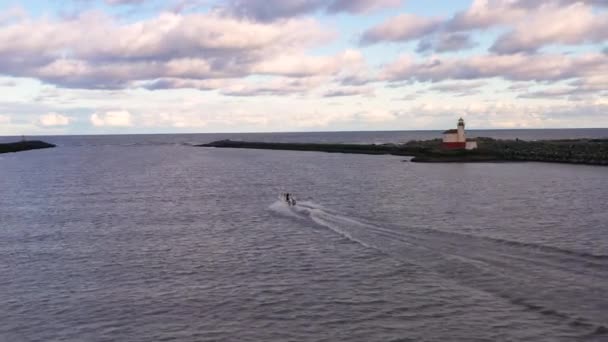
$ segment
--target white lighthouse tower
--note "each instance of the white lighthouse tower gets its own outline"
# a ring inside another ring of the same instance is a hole
[[[461,117],[458,121],[457,130],[457,142],[464,143],[462,142],[466,142],[465,130],[465,126],[464,121]]]

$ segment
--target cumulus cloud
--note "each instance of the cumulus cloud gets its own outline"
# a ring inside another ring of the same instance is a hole
[[[17,83],[15,80],[9,79],[4,79],[0,78],[0,87],[13,87],[17,85]]]
[[[585,77],[591,75],[604,74],[608,72],[608,56],[601,54],[589,54],[573,57],[558,54],[548,55],[530,55],[518,54],[516,55],[484,55],[465,58],[446,58],[434,57],[424,61],[419,61],[410,56],[403,56],[396,61],[386,66],[383,71],[383,78],[390,81],[438,81],[450,79],[479,79],[497,77],[513,81],[557,81]]]
[[[568,98],[572,96],[579,95],[580,93],[576,88],[564,87],[559,88],[547,89],[542,90],[530,91],[525,92],[518,95],[519,98],[540,99],[545,100],[549,98],[554,98],[563,99]]]
[[[301,77],[305,77],[317,75],[332,75],[349,68],[360,68],[364,63],[363,58],[360,52],[353,50],[348,50],[343,53],[333,56],[318,57],[291,55],[279,55],[272,59],[262,61],[253,67],[252,71],[255,73],[271,75],[281,75]]]
[[[322,10],[332,13],[342,12],[353,13],[362,13],[384,8],[397,7],[403,0],[231,0],[226,7],[230,13],[262,21],[269,21],[297,16]]]
[[[421,39],[417,47],[417,52],[422,52],[420,53],[431,51],[441,52],[458,51],[472,48],[477,45],[472,40],[469,34],[463,33],[443,33]]]
[[[314,68],[324,63],[322,57],[316,58],[305,55],[307,49],[332,39],[333,33],[311,19],[294,19],[284,20],[280,23],[260,23],[220,16],[214,13],[192,14],[179,14],[165,13],[153,18],[125,24],[98,13],[89,12],[75,18],[52,21],[48,19],[24,20],[4,27],[0,32],[0,72],[11,76],[32,77],[53,84],[65,87],[99,89],[118,89],[127,87],[134,82],[166,78],[207,79],[234,77],[245,77],[252,74],[297,75],[297,71],[289,68],[283,60],[283,68],[274,68],[268,65],[268,61],[286,56],[302,62],[291,67],[296,68],[303,67],[309,71],[300,73],[307,76],[313,72],[332,72],[340,66]]]
[[[300,78],[296,79],[284,78],[278,78],[264,82],[241,82],[235,83],[222,89],[221,94],[229,96],[244,96],[242,97],[255,96],[282,95],[303,94],[320,85],[325,81],[324,78],[310,77],[308,78]]]
[[[384,110],[370,110],[368,111],[363,111],[355,114],[355,118],[362,121],[371,123],[375,123],[392,121],[398,118],[395,112],[388,111]]]
[[[477,94],[479,93],[481,88],[487,85],[487,82],[479,80],[475,80],[471,81],[448,81],[435,84],[428,88],[429,91],[434,92],[448,93],[452,94],[456,96],[467,96]]]
[[[187,88],[201,90],[212,90],[224,87],[230,83],[227,79],[215,79],[203,80],[193,79],[171,78],[162,78],[150,81],[145,81],[138,83],[138,86],[150,90],[176,89]]]
[[[544,45],[555,44],[575,45],[587,42],[600,42],[608,40],[608,13],[595,14],[592,7],[579,2],[562,7],[550,7],[544,6],[527,16],[526,20],[518,23],[513,30],[499,37],[491,48],[493,52],[503,53],[534,52]]]
[[[338,97],[357,96],[361,95],[366,96],[373,96],[374,94],[373,89],[369,87],[341,87],[329,90],[323,93],[322,97]]]
[[[2,12],[0,12],[0,25],[4,25],[12,23],[23,19],[27,17],[27,13],[22,7],[16,6],[12,6],[14,7],[10,7]]]
[[[65,126],[69,125],[70,121],[70,118],[64,115],[58,113],[52,112],[48,113],[40,116],[38,121],[39,125],[47,127]]]
[[[183,113],[176,114],[172,113],[167,113],[163,112],[161,113],[149,114],[145,114],[141,116],[141,121],[143,126],[150,127],[168,127],[166,126],[177,128],[200,128],[205,127],[208,123],[207,121],[199,116]]]
[[[587,75],[583,77],[572,82],[570,85],[586,91],[597,91],[605,93],[608,93],[608,73],[604,72],[605,73],[591,74]]]
[[[384,41],[393,41],[393,42],[414,40],[430,34],[436,31],[441,26],[441,20],[437,18],[427,18],[409,14],[401,14],[386,21],[364,32],[360,40],[361,43],[365,45],[372,44]]]
[[[335,0],[331,2],[328,8],[328,12],[338,12],[359,13],[363,13],[375,10],[386,8],[396,7],[400,5],[404,0]]]
[[[93,125],[97,127],[103,127],[107,126],[118,127],[127,127],[132,126],[132,117],[131,113],[127,111],[122,110],[120,111],[108,111],[100,113],[95,113],[91,115],[90,120]]]
[[[141,4],[145,2],[147,0],[105,0],[105,3],[109,5],[130,5]]]
[[[521,19],[525,17],[530,9],[525,6],[521,6],[521,3],[517,0],[474,0],[471,5],[467,10],[457,13],[451,18],[445,21],[445,25],[449,31],[459,31],[477,29],[483,29],[498,25],[508,24]]]
[[[445,19],[440,19],[404,14],[393,17],[380,24],[365,31],[361,39],[361,43],[368,44],[391,41],[408,41],[421,39],[418,48],[419,53],[431,50],[442,52],[459,50],[474,46],[468,39],[467,32],[498,27],[506,28],[507,32],[501,35],[490,49],[494,52],[505,54],[523,52],[534,52],[545,46],[555,44],[575,45],[587,43],[603,42],[608,40],[608,12],[597,10],[597,6],[607,6],[608,2],[599,0],[577,1],[548,0],[540,1],[508,0],[474,0],[469,8]]]

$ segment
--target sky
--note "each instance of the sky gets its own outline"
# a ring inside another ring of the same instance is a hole
[[[464,117],[468,128],[479,129],[608,127],[608,0],[223,0],[0,0],[0,135],[178,133],[452,129],[459,117]]]

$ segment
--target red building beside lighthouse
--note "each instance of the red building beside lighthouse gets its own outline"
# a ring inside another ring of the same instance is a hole
[[[471,150],[477,148],[477,144],[476,140],[472,139],[467,139],[465,133],[465,126],[464,121],[461,117],[458,121],[457,129],[453,129],[447,130],[443,132],[443,140],[442,147],[445,149],[462,149]]]

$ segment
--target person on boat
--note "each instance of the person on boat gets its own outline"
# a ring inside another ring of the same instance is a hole
[[[291,206],[295,206],[296,202],[295,198],[289,193],[285,193],[285,200],[287,204]]]

